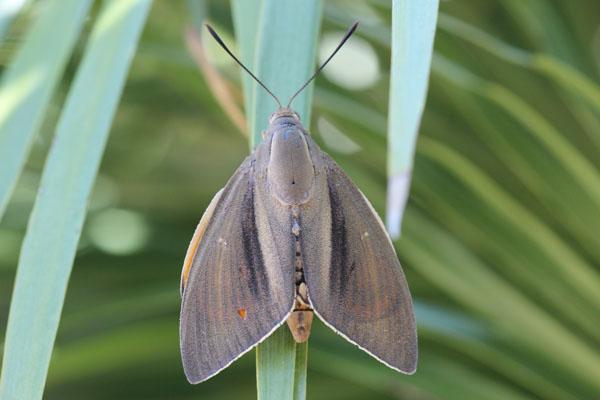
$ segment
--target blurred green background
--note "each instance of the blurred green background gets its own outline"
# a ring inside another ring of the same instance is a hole
[[[430,86],[415,160],[413,183],[401,239],[395,243],[414,298],[419,332],[420,363],[415,376],[405,376],[386,368],[316,321],[308,346],[308,399],[600,399],[600,285],[600,162],[600,3],[596,0],[450,0],[441,2]],[[180,270],[190,238],[206,206],[248,153],[248,142],[218,103],[185,44],[184,32],[196,15],[185,1],[155,1],[141,38],[112,127],[73,268],[44,395],[48,399],[77,399],[256,398],[254,352],[250,352],[211,380],[196,386],[189,385],[181,368],[178,334]],[[315,84],[311,129],[316,141],[337,161],[383,216],[386,184],[386,119],[389,83],[391,5],[387,0],[345,1],[324,0],[319,60],[354,20],[362,21],[358,32]],[[96,3],[70,60],[0,226],[0,327],[4,332],[20,248],[56,123],[98,8]],[[0,65],[4,69],[19,46],[36,10],[35,1],[18,17],[0,46]],[[210,0],[206,14],[227,43],[235,43],[229,2]],[[208,42],[208,58],[234,87],[241,87],[240,69]]]

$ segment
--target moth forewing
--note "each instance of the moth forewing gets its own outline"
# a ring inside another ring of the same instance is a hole
[[[181,353],[186,375],[190,382],[197,383],[210,378],[265,338],[285,321],[291,311],[294,299],[292,273],[284,275],[276,266],[294,263],[292,258],[288,261],[269,259],[269,252],[260,245],[265,242],[257,217],[256,199],[257,187],[253,165],[256,159],[250,155],[226,185],[216,203],[194,254],[183,293],[180,330]]]
[[[387,365],[405,373],[413,373],[416,367],[417,355],[417,337],[411,297],[405,277],[388,236],[372,207],[354,184],[330,157],[322,153],[327,162],[327,180],[328,200],[320,203],[321,212],[313,211],[325,223],[329,223],[329,228],[305,225],[303,232],[308,240],[302,239],[304,268],[309,300],[317,315],[341,335]]]

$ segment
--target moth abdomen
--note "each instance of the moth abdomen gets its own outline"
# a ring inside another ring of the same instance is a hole
[[[300,211],[298,205],[292,205],[290,209],[292,216],[292,232],[294,236],[295,248],[294,273],[295,281],[295,304],[292,312],[286,321],[296,342],[300,343],[306,341],[310,335],[310,331],[313,315],[313,311],[308,299],[307,290],[303,267],[300,240],[301,225],[300,216]]]

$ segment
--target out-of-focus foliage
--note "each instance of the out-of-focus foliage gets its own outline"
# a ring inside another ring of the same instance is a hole
[[[441,2],[430,87],[416,155],[412,191],[397,249],[414,297],[420,337],[420,359],[417,374],[407,377],[386,368],[315,321],[308,350],[308,399],[416,398],[473,399],[596,398],[600,392],[600,225],[600,3],[593,0],[570,2],[555,0],[452,0]],[[247,153],[247,139],[239,133],[217,103],[183,43],[183,31],[191,16],[186,2],[155,2],[133,63],[110,136],[76,258],[48,376],[45,399],[166,398],[255,398],[254,355],[250,352],[214,378],[198,386],[189,386],[182,372],[178,345],[179,269],[194,227],[213,194],[222,187]],[[322,76],[317,79],[313,96],[312,131],[315,138],[342,166],[381,213],[384,209],[386,177],[386,116],[388,96],[391,12],[388,1],[348,1],[324,1],[322,34],[344,32],[353,20],[362,21],[356,36],[367,41],[377,59],[378,80],[363,89],[349,89]],[[92,24],[87,23],[80,38],[0,226],[0,319],[5,326],[19,250],[55,125]],[[36,3],[13,23],[0,48],[0,64],[5,67],[19,48]],[[208,13],[219,32],[234,32],[228,2],[210,1]],[[241,88],[239,68],[221,58],[219,70],[230,83]],[[342,67],[360,71],[360,58]]]
[[[45,383],[60,319],[70,273],[75,258],[88,204],[117,105],[123,89],[129,67],[151,5],[151,0],[104,1],[95,22],[57,124],[40,182],[38,191],[21,249],[7,325],[0,381],[0,397],[5,400],[42,399]],[[48,75],[62,76],[62,66],[44,67],[60,42],[47,41],[45,36],[58,24],[70,24],[75,15],[64,16],[64,6],[76,9],[78,22],[73,26],[81,26],[92,2],[75,2],[54,1],[43,3],[40,15],[21,52],[2,82],[0,107],[11,104],[10,110],[3,111],[10,116],[18,114],[19,118],[2,125],[0,132],[4,154],[13,152],[19,155],[15,158],[5,156],[1,165],[11,172],[3,177],[2,191],[6,199],[11,194],[30,147],[25,144],[35,137],[35,128],[24,123],[29,114],[44,115],[54,84],[41,89]],[[36,75],[30,88],[25,89],[19,76]],[[32,53],[39,53],[44,46],[48,46],[41,57],[31,57]],[[39,96],[45,92],[46,101],[31,101]],[[21,142],[13,137],[31,137]],[[78,35],[71,31],[72,44]],[[69,51],[63,50],[61,58],[65,59]],[[68,34],[73,28],[68,28],[62,34]]]

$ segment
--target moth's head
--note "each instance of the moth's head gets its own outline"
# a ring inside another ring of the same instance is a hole
[[[278,119],[283,118],[292,118],[298,121],[299,122],[301,122],[301,119],[298,113],[292,109],[287,107],[286,108],[280,107],[274,112],[270,115],[269,119],[269,123],[272,124]]]
[[[278,132],[282,134],[286,131],[290,133],[290,129],[304,135],[310,135],[308,131],[302,126],[301,119],[298,113],[292,109],[287,107],[286,108],[280,107],[269,116],[269,127],[263,133],[263,139],[272,136]]]

